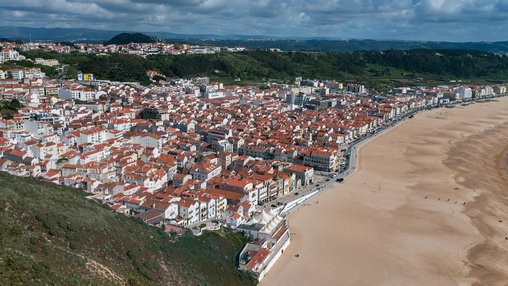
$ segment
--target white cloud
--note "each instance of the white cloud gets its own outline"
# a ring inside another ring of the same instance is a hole
[[[90,27],[123,30],[152,31],[166,31],[181,33],[261,34],[281,36],[319,36],[323,35],[347,38],[421,39],[474,40],[478,39],[495,40],[503,40],[504,30],[508,29],[508,0],[316,0],[312,1],[298,0],[87,0],[18,0],[14,1],[0,1],[0,25],[71,27]],[[480,33],[483,28],[487,32]]]

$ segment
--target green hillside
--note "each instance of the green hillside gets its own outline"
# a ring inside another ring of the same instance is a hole
[[[148,85],[147,70],[156,70],[169,77],[179,77],[206,76],[229,83],[237,83],[232,80],[239,77],[244,82],[258,82],[268,80],[291,81],[298,76],[315,79],[335,79],[341,81],[358,81],[370,86],[382,86],[419,85],[429,83],[446,83],[453,79],[480,82],[508,80],[508,57],[491,53],[462,50],[438,50],[421,49],[408,51],[394,50],[375,52],[334,53],[330,52],[282,52],[254,51],[231,53],[180,55],[176,56],[166,55],[156,55],[145,58],[126,54],[114,54],[101,56],[71,53],[66,55],[36,51],[24,53],[28,58],[41,57],[57,58],[61,62],[70,64],[72,69],[93,73],[98,79],[109,79],[117,81],[137,81]]]
[[[199,237],[187,235],[171,239],[163,232],[144,223],[113,212],[100,204],[85,198],[85,193],[69,188],[41,182],[35,179],[14,177],[0,172],[0,285],[254,285],[255,281],[248,275],[237,270],[235,265],[236,257],[246,241],[241,235],[226,231],[215,233],[206,233]]]

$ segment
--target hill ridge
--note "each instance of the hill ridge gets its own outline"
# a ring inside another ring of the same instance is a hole
[[[122,45],[134,43],[152,43],[156,42],[156,39],[145,34],[141,33],[120,33],[109,40],[106,44],[109,45],[113,44]]]

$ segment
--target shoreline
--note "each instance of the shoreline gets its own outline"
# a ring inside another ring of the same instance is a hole
[[[478,195],[465,207],[464,212],[470,219],[475,228],[480,231],[481,238],[467,249],[467,261],[470,268],[469,277],[473,278],[480,283],[487,283],[491,285],[506,285],[508,280],[508,229],[505,225],[508,212],[508,201],[503,196],[508,189],[508,169],[506,163],[508,152],[508,143],[502,143],[508,136],[508,121],[484,132],[489,134],[487,139],[482,138],[481,134],[472,135],[467,140],[459,142],[457,145],[477,144],[481,140],[484,146],[483,150],[462,157],[469,161],[481,162],[474,164],[467,164],[467,167],[461,166],[468,171],[457,170],[457,166],[453,164],[457,156],[453,151],[449,152],[448,162],[451,168],[456,170],[457,174],[462,174],[455,179],[459,185],[470,187],[478,191]],[[473,173],[478,173],[478,169],[482,169],[485,173],[493,175],[481,179]]]
[[[478,120],[472,128],[464,127],[462,113],[474,113],[469,110],[482,110],[493,109],[497,112],[491,120],[508,120],[507,113],[499,112],[497,103],[489,102],[451,109],[435,109],[419,113],[412,119],[357,146],[358,165],[344,184],[334,184],[316,196],[319,200],[319,206],[309,202],[290,214],[291,230],[294,234],[294,242],[260,285],[276,285],[285,279],[297,285],[305,285],[309,278],[316,278],[319,284],[329,284],[340,276],[343,285],[366,284],[373,285],[398,283],[452,285],[457,284],[470,285],[482,278],[469,270],[475,267],[485,269],[486,265],[476,262],[467,262],[473,255],[471,250],[483,240],[480,232],[466,213],[472,205],[468,202],[465,208],[459,203],[474,200],[478,190],[469,190],[455,181],[455,172],[442,163],[437,166],[438,170],[432,173],[435,163],[431,158],[434,151],[426,145],[439,149],[440,161],[445,161],[448,150],[444,147],[475,133],[474,127],[481,129],[489,115],[476,114]],[[399,144],[408,159],[416,155],[418,160],[391,160],[394,158],[380,158],[376,145],[382,145],[383,151],[394,152],[389,148]],[[421,271],[410,270],[408,275],[400,272],[409,264],[423,266]],[[500,266],[501,261],[494,266],[494,273],[500,273],[498,281],[506,281]],[[451,115],[460,128],[448,129],[450,124],[444,124]],[[401,144],[397,139],[412,140],[411,135],[422,138],[411,144]],[[418,181],[424,172],[430,172],[426,186]],[[451,189],[440,197],[433,188],[445,187]],[[421,125],[423,121],[446,129],[435,130]],[[401,182],[391,177],[399,175],[401,169],[406,173]],[[382,243],[361,236],[363,230],[363,235],[376,235]],[[397,213],[403,215],[401,221],[390,219]],[[436,218],[439,223],[433,226],[433,220],[425,217],[429,215]],[[507,105],[506,96],[496,99]],[[438,179],[446,171],[449,177]],[[327,235],[338,238],[334,240],[326,239]],[[376,254],[376,247],[382,250],[382,254]],[[385,234],[392,228],[395,234]],[[334,244],[346,244],[349,249]],[[320,242],[312,247],[310,241]],[[316,269],[311,263],[319,265],[321,269]],[[403,131],[414,133],[404,136]],[[346,269],[353,274],[348,278]],[[371,168],[373,160],[378,166]],[[322,251],[322,247],[331,247],[326,251]],[[442,251],[448,254],[444,260]],[[300,254],[298,259],[290,256]],[[367,265],[366,270],[357,269]],[[453,133],[455,137],[451,137],[446,133]],[[326,219],[328,215],[337,219]],[[303,262],[311,266],[304,268]],[[383,267],[390,270],[378,271]],[[397,170],[397,164],[404,167]],[[360,221],[350,222],[358,217]],[[382,197],[378,203],[376,196]],[[419,125],[423,128],[410,128]],[[426,133],[421,137],[419,131]],[[457,184],[461,190],[456,192]],[[502,161],[506,166],[506,157]],[[375,214],[371,220],[369,214]],[[323,215],[326,221],[321,222]]]

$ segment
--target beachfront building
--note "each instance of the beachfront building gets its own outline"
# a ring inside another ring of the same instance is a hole
[[[481,88],[480,88],[476,95],[476,96],[481,98],[482,97],[490,97],[495,95],[495,94],[494,90],[492,86],[485,86]]]
[[[506,94],[508,90],[507,87],[508,86],[502,85],[497,85],[492,88],[494,88],[494,92],[497,94],[501,95]]]
[[[239,258],[239,268],[250,272],[256,276],[259,282],[263,279],[266,274],[290,244],[291,238],[287,219],[279,214],[277,210],[273,210],[269,212],[264,211],[253,217],[244,224],[238,225],[237,230],[245,233],[251,240],[243,249],[240,253]]]
[[[471,88],[467,87],[459,87],[457,91],[457,99],[460,100],[469,100],[473,97],[473,93]]]
[[[300,165],[292,165],[288,167],[283,171],[285,172],[292,175],[294,174],[296,179],[296,188],[298,188],[306,186],[312,183],[314,175],[314,169],[311,167]]]
[[[304,153],[304,165],[309,166],[321,171],[334,171],[338,168],[339,158],[337,151],[333,150],[334,151],[313,150]]]

